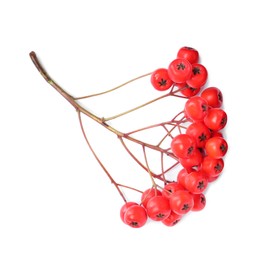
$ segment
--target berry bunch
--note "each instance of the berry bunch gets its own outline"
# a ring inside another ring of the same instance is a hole
[[[171,181],[165,181],[163,187],[155,185],[142,193],[140,203],[132,202],[127,202],[121,207],[120,216],[123,222],[131,227],[138,228],[144,226],[148,219],[155,221],[159,221],[168,226],[173,226],[186,214],[191,211],[198,211],[204,209],[206,202],[206,198],[204,194],[209,183],[215,181],[220,175],[224,166],[223,158],[228,150],[228,145],[223,136],[222,131],[226,125],[227,121],[227,115],[222,108],[223,97],[221,91],[215,87],[209,87],[203,90],[203,86],[206,84],[208,76],[207,70],[202,64],[198,63],[199,59],[199,54],[197,50],[189,47],[183,47],[178,51],[176,59],[171,62],[167,68],[160,68],[154,71],[151,75],[151,83],[154,88],[159,91],[164,91],[172,88],[177,87],[182,94],[187,100],[184,106],[183,112],[184,116],[182,120],[189,123],[185,131],[173,136],[171,141],[170,150],[177,159],[182,168],[178,173],[175,180]]]
[[[78,97],[73,96],[55,82],[44,69],[36,56],[35,52],[31,52],[30,56],[35,66],[46,81],[75,108],[84,138],[90,150],[101,167],[124,201],[120,211],[120,215],[123,222],[131,227],[138,228],[144,226],[149,219],[161,222],[167,226],[173,226],[185,215],[192,211],[201,211],[205,206],[206,201],[205,192],[208,185],[219,177],[224,167],[223,159],[229,148],[223,134],[223,130],[227,122],[227,116],[222,107],[223,97],[221,91],[215,87],[202,88],[207,83],[208,74],[206,68],[199,61],[199,54],[197,50],[187,47],[183,47],[178,51],[176,59],[171,62],[167,68],[160,68],[151,73],[146,74],[131,80],[116,87],[99,93]],[[95,152],[86,133],[82,119],[83,115],[89,118],[117,136],[126,151],[138,164],[146,172],[152,183],[150,187],[139,189],[125,183],[117,182],[114,177]],[[128,84],[145,76],[150,76],[151,85],[158,91],[164,91],[168,90],[165,94],[136,107],[109,117],[99,116],[82,106],[79,100],[97,97],[116,90]],[[183,105],[183,109],[171,120],[133,130],[129,132],[123,132],[108,123],[108,122],[167,97],[175,97],[187,100]],[[161,129],[162,135],[156,134],[157,144],[151,139],[149,143],[142,139],[139,134],[154,129]],[[160,154],[160,168],[156,171],[152,169],[148,151]],[[138,202],[126,198],[123,189],[127,189],[141,193]],[[134,154],[127,143],[138,145],[142,150],[143,159]],[[175,171],[176,175],[172,178],[167,175],[180,165],[180,170]],[[174,162],[168,166],[164,161],[165,156]]]

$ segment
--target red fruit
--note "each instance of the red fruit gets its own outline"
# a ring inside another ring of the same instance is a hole
[[[200,89],[201,88],[196,88],[190,87],[187,83],[183,83],[181,84],[176,84],[176,85],[180,90],[181,88],[180,92],[181,92],[183,96],[188,97],[188,98],[194,96],[199,93]]]
[[[223,102],[223,97],[222,93],[218,88],[214,87],[209,87],[202,91],[201,96],[202,97],[205,99],[210,107],[217,108],[221,107],[221,106]]]
[[[177,58],[186,59],[192,64],[195,63],[197,63],[199,59],[199,54],[197,50],[193,48],[189,47],[185,47],[187,46],[180,48],[177,54]]]
[[[224,162],[222,158],[216,159],[209,156],[207,156],[203,158],[202,165],[202,170],[204,171],[205,175],[208,179],[208,180],[214,177],[217,177],[222,171],[224,167]]]
[[[145,190],[142,194],[141,198],[141,202],[144,207],[146,208],[148,202],[152,197],[162,195],[161,191],[154,188],[152,188]]]
[[[208,105],[206,101],[206,100],[201,97],[197,96],[192,96],[186,103],[184,109],[185,115],[193,121],[202,121],[207,114],[208,110]]]
[[[185,188],[190,192],[194,194],[198,194],[203,193],[206,189],[208,185],[208,181],[206,177],[202,171],[194,171],[185,176],[185,181],[184,179],[185,184]]]
[[[224,157],[228,150],[228,145],[225,139],[221,137],[211,137],[206,143],[205,148],[207,155],[213,158],[218,159]]]
[[[156,90],[163,91],[167,90],[172,86],[173,82],[169,77],[168,72],[168,70],[164,68],[160,68],[156,70],[151,74],[151,83]]]
[[[205,209],[206,202],[206,198],[204,194],[202,193],[198,194],[194,194],[193,197],[194,201],[194,205],[192,209],[190,210],[195,211],[199,211],[203,209],[204,207]]]
[[[173,182],[169,183],[165,185],[163,190],[162,191],[162,195],[167,198],[169,199],[172,194],[179,190],[183,190],[184,189],[182,185],[176,182]]]
[[[195,122],[191,124],[187,127],[186,134],[187,134],[193,137],[196,141],[197,147],[203,148],[204,146],[205,148],[206,141],[211,137],[211,133],[208,127],[202,122]]]
[[[133,205],[126,210],[124,217],[124,222],[128,225],[134,228],[139,228],[145,225],[146,222],[148,217],[145,208],[139,205]]]
[[[214,131],[219,131],[224,128],[227,122],[227,115],[224,110],[223,110],[219,108],[213,108],[209,109],[207,114],[204,119],[204,124],[210,129]]]
[[[188,171],[184,168],[181,170],[180,170],[177,176],[177,181],[184,189],[185,187],[185,177],[188,173]]]
[[[199,88],[200,88],[205,85],[206,82],[208,77],[208,73],[206,68],[201,64],[192,64],[192,71],[193,73],[190,79],[187,80],[186,83],[187,84],[191,87],[196,89]]]
[[[135,202],[127,202],[121,207],[120,212],[120,217],[123,222],[124,222],[124,218],[126,210],[130,207],[134,205],[139,205]]]
[[[200,150],[198,149],[196,149],[193,153],[193,154],[188,157],[184,158],[179,158],[179,161],[182,166],[188,171],[192,170],[193,167],[197,167],[197,166],[201,165],[203,157],[203,156]]]
[[[171,213],[166,219],[162,220],[162,223],[166,225],[167,226],[173,226],[175,225],[181,220],[182,216],[178,214],[174,213],[176,212],[171,211]]]
[[[192,66],[188,60],[184,59],[174,59],[169,65],[168,70],[168,74],[171,80],[176,83],[185,83],[192,75]]]
[[[196,147],[196,142],[194,138],[186,134],[179,134],[172,139],[171,146],[172,151],[175,156],[179,158],[185,158],[191,156],[194,151],[195,151]]]
[[[177,214],[182,215],[188,213],[193,207],[194,206],[193,195],[187,191],[183,190],[180,190],[176,192],[170,197],[170,204],[171,210]]]
[[[155,221],[161,221],[165,219],[170,215],[171,211],[169,201],[166,197],[162,196],[154,196],[156,197],[152,197],[148,202],[146,207],[147,213],[149,217],[150,218]]]

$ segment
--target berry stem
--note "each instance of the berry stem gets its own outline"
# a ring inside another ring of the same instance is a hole
[[[164,175],[170,170],[179,164],[178,160],[169,149],[164,149],[160,147],[166,137],[171,136],[171,132],[176,126],[180,127],[180,124],[184,122],[182,118],[178,120],[177,118],[181,113],[175,116],[173,120],[147,127],[127,133],[123,133],[109,125],[106,121],[108,121],[136,110],[166,97],[173,96],[177,96],[176,93],[182,90],[180,88],[174,91],[174,86],[170,92],[137,107],[115,116],[107,118],[100,117],[92,113],[79,104],[77,100],[82,98],[86,98],[111,92],[133,81],[149,75],[152,73],[145,74],[139,77],[133,79],[110,90],[104,92],[83,97],[76,98],[71,95],[55,82],[48,74],[44,68],[43,68],[38,59],[35,52],[30,52],[30,57],[35,66],[45,80],[74,107],[77,112],[81,130],[88,146],[92,153],[103,170],[114,185],[125,202],[126,200],[119,187],[123,187],[138,191],[134,188],[116,183],[95,152],[90,143],[85,132],[82,121],[82,113],[101,125],[116,135],[121,142],[123,146],[129,154],[150,176],[153,186],[156,187],[155,178],[166,182]],[[154,127],[164,127],[167,132],[164,138],[156,145],[144,142],[131,136],[131,134]],[[160,174],[156,174],[151,171],[149,167],[146,151],[146,147],[161,153],[161,165],[162,171]],[[142,146],[144,155],[145,165],[129,150],[124,141],[126,139]],[[165,154],[177,161],[172,166],[165,170],[164,169],[163,158]],[[165,126],[170,125],[174,126],[172,130],[168,130]]]
[[[77,109],[78,117],[82,133],[89,148],[92,153],[99,164],[110,180],[112,184],[114,184],[117,190],[125,202],[127,202],[126,198],[125,197],[119,187],[120,186],[124,186],[122,185],[117,184],[111,175],[101,161],[95,152],[90,143],[85,132],[83,125],[81,116],[81,112],[78,110]]]
[[[148,76],[152,74],[152,72],[148,73],[147,73],[138,77],[132,79],[111,89],[98,93],[93,94],[79,97],[76,97],[73,99],[77,100],[93,97],[109,93],[118,89],[132,82],[142,78]]]
[[[101,119],[105,122],[112,120],[125,115],[129,113],[133,112],[137,110],[153,103],[167,97],[172,96],[176,96],[174,95],[182,89],[178,89],[173,91],[172,91],[164,95],[158,97],[143,104],[126,111],[123,112],[116,115]]]

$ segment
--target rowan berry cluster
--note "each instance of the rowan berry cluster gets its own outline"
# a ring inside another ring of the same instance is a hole
[[[183,216],[192,211],[200,211],[205,207],[206,201],[205,192],[208,185],[219,177],[224,167],[223,158],[227,152],[228,146],[222,132],[227,122],[227,115],[222,108],[223,98],[221,91],[215,87],[202,88],[206,85],[208,75],[207,70],[199,61],[198,51],[189,47],[183,47],[178,51],[176,59],[171,62],[167,68],[160,68],[151,73],[140,76],[116,87],[102,92],[79,97],[73,96],[55,82],[44,69],[36,56],[35,52],[31,52],[30,56],[35,66],[46,81],[74,107],[77,114],[83,136],[90,150],[101,167],[124,201],[120,211],[121,218],[124,223],[134,228],[143,227],[149,219],[160,222],[171,227],[181,220]],[[116,135],[126,151],[150,177],[152,184],[149,188],[141,190],[123,183],[118,183],[96,153],[89,140],[82,120],[84,116],[103,126],[107,130]],[[145,76],[150,76],[151,85],[158,91],[166,91],[165,94],[136,107],[109,117],[99,116],[83,107],[79,100],[93,98],[109,93]],[[181,111],[171,120],[133,130],[129,132],[123,132],[111,126],[109,122],[139,109],[167,97],[176,97],[186,100]],[[148,143],[134,136],[138,133],[142,133],[151,129],[162,129],[162,136],[157,135],[158,144]],[[149,161],[148,151],[161,154],[161,169],[154,172]],[[138,202],[128,200],[121,190],[127,189],[139,192],[141,196]],[[128,146],[127,141],[142,147],[143,159],[137,157]],[[172,179],[168,174],[178,166],[181,166]],[[164,162],[165,156],[174,162],[168,168]],[[157,181],[161,182],[160,186]]]
[[[176,86],[183,96],[187,98],[183,111],[185,118],[189,123],[186,129],[185,133],[181,133],[173,137],[171,141],[171,152],[177,159],[182,168],[177,175],[176,180],[169,182],[164,182],[164,187],[154,186],[146,190],[142,193],[140,203],[134,202],[127,202],[121,207],[120,214],[122,221],[129,226],[136,228],[142,227],[149,219],[161,222],[168,226],[173,226],[186,214],[191,211],[198,211],[204,209],[206,202],[206,198],[204,194],[209,183],[215,181],[220,175],[224,167],[224,162],[223,158],[227,152],[228,146],[222,132],[227,122],[227,115],[222,108],[223,96],[221,92],[218,88],[214,87],[203,88],[207,81],[208,75],[207,69],[203,65],[199,63],[199,54],[197,50],[189,47],[183,47],[178,51],[176,59],[171,62],[167,68],[161,68],[154,71],[151,75],[151,83],[156,90],[160,91],[164,91]]]

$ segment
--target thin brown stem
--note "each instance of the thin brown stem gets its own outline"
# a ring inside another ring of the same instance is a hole
[[[126,111],[123,112],[116,115],[105,118],[103,118],[103,121],[106,122],[117,118],[125,115],[135,111],[151,104],[155,102],[170,96],[175,96],[175,93],[179,92],[182,89],[178,89],[174,91],[173,91],[158,97],[143,104]],[[182,95],[181,97],[183,97]]]
[[[119,186],[115,181],[111,175],[101,161],[95,152],[90,143],[85,132],[83,125],[81,116],[81,112],[78,110],[77,109],[78,115],[78,117],[82,133],[90,150],[99,164],[110,180],[113,185],[114,183],[114,185],[121,196],[125,202],[127,201],[123,194],[119,188]]]
[[[124,83],[113,88],[102,92],[89,95],[73,98],[76,100],[84,99],[93,97],[109,93],[123,87],[124,86],[125,86],[130,83],[142,78],[148,76],[152,74],[152,72],[145,74],[138,77],[132,79]]]
[[[151,171],[148,163],[146,152],[144,145],[142,148],[143,148],[143,151],[145,163],[147,168],[147,172],[149,173],[150,178],[152,182],[152,184],[155,188],[156,187],[156,183],[155,182]]]

